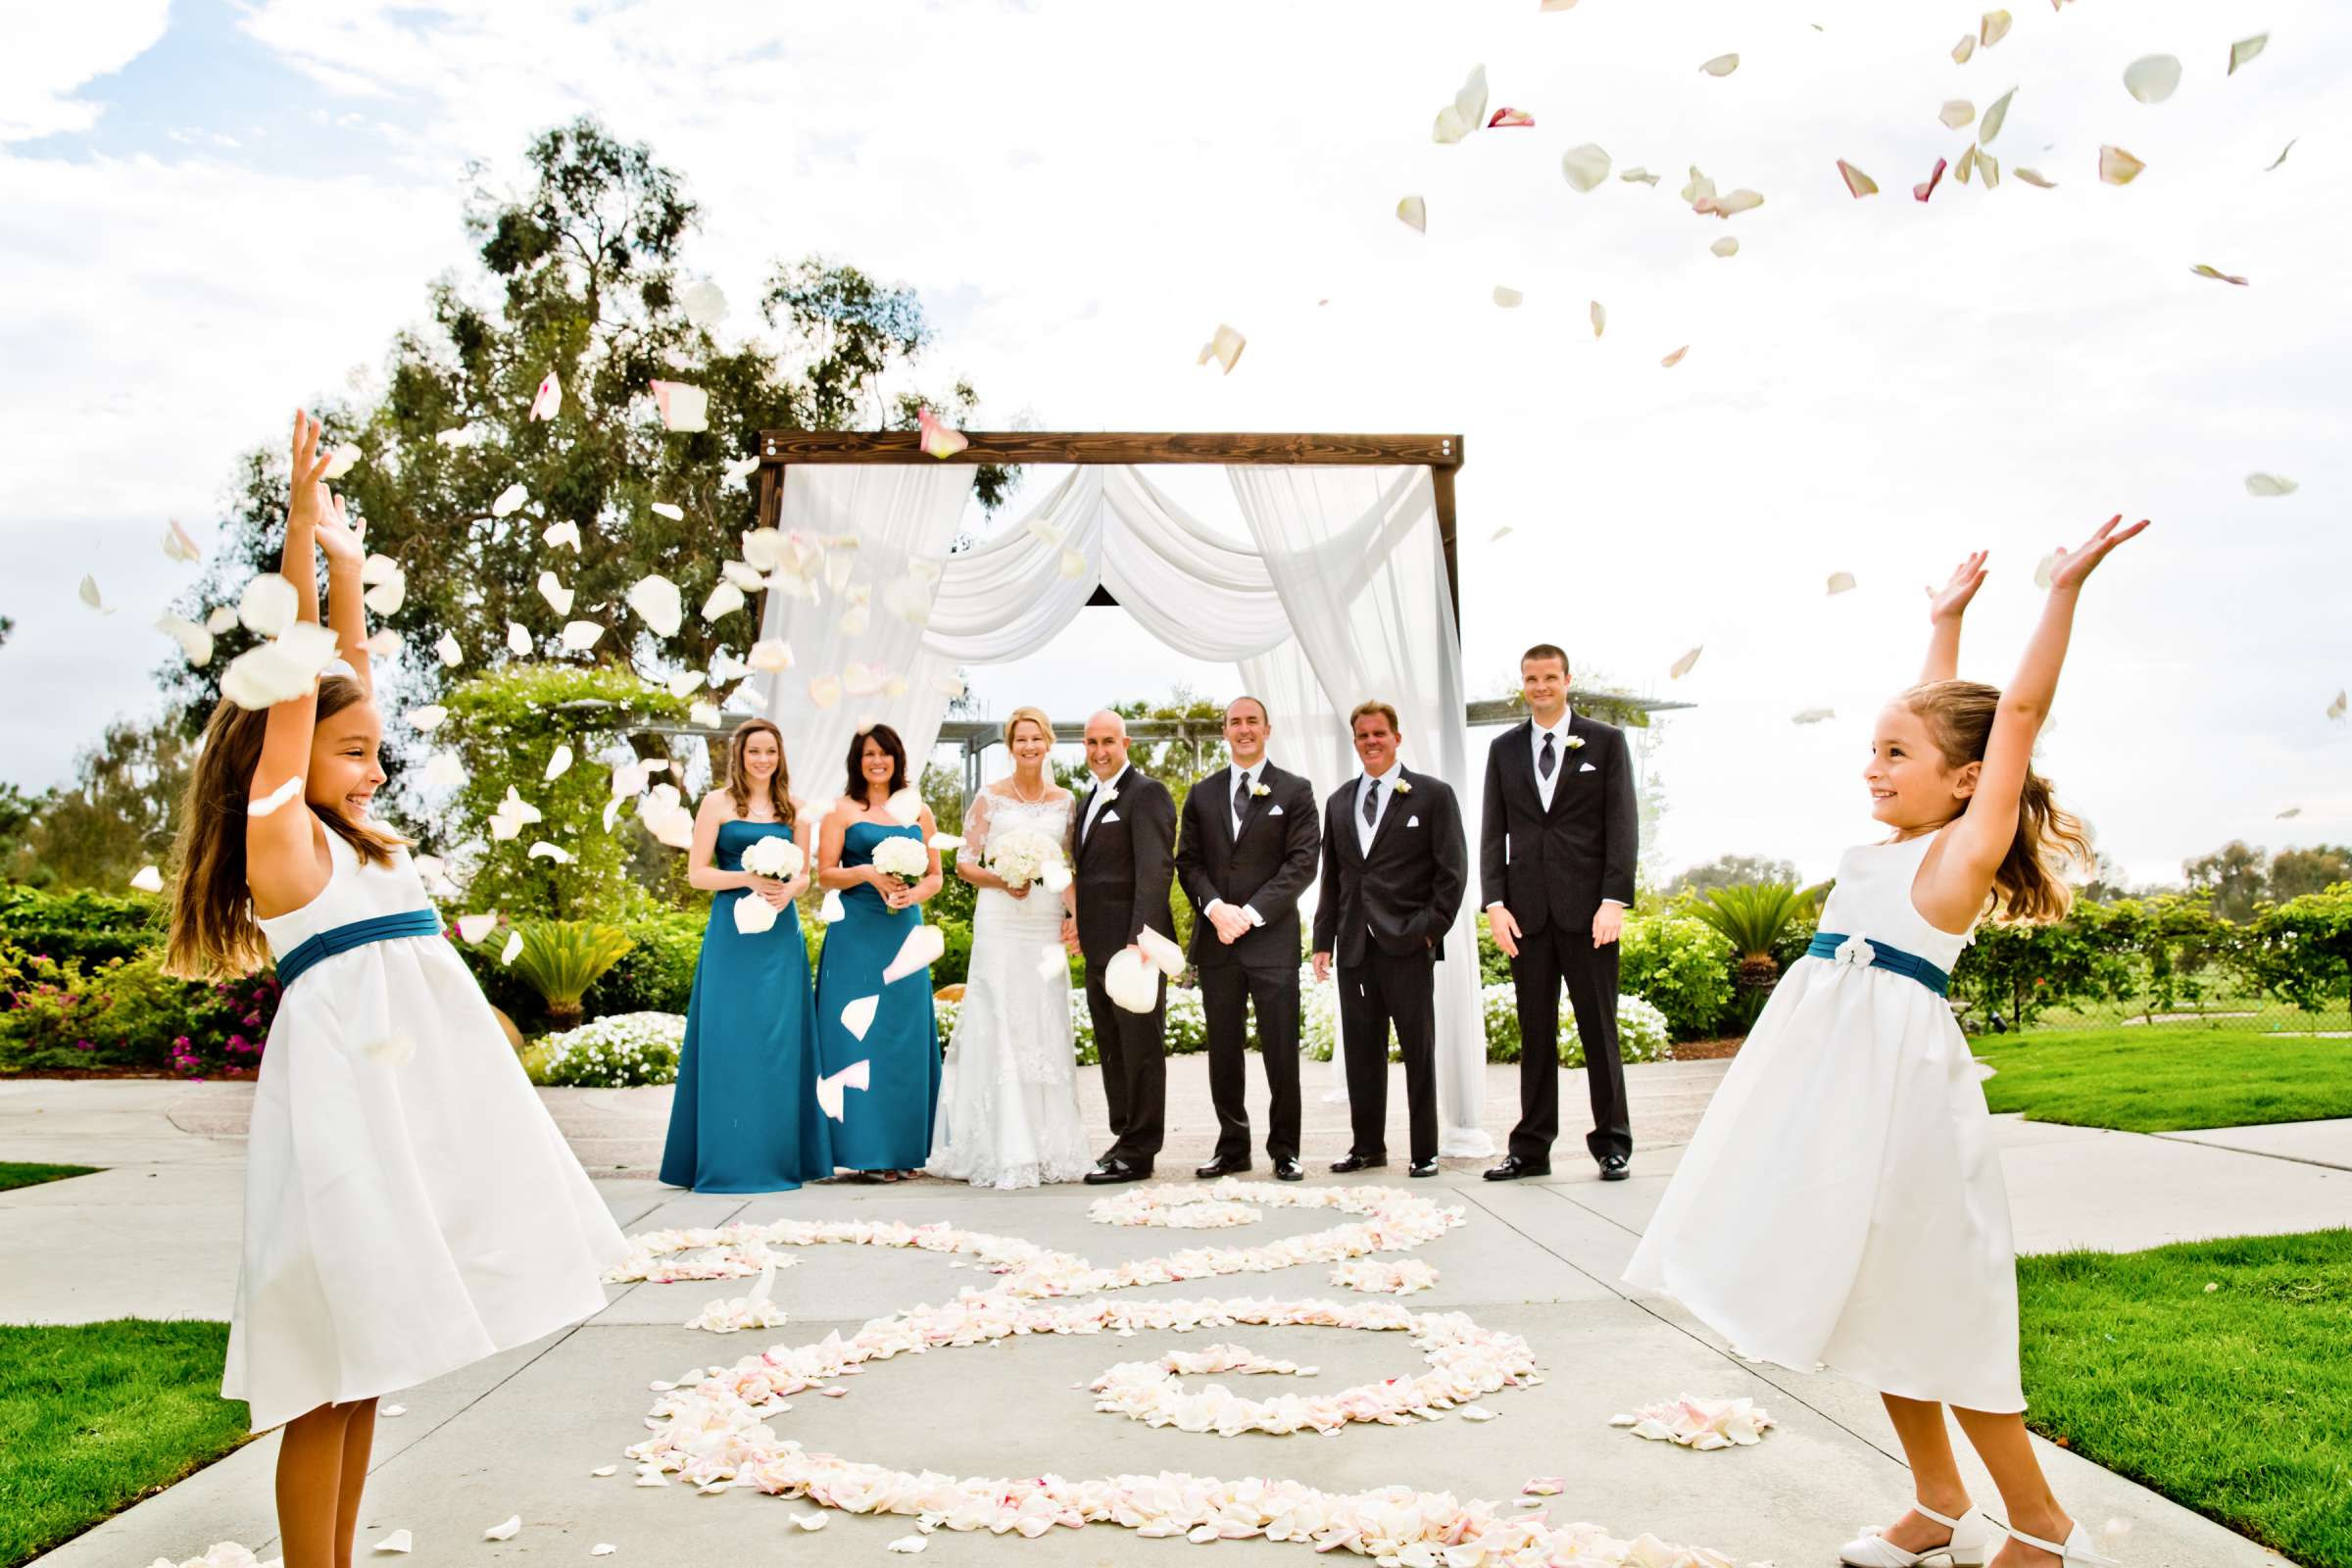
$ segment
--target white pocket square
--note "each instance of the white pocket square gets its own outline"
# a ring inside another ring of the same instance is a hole
[[[1585,762],[1580,765],[1579,772],[1590,772],[1597,770],[1594,765],[1589,762]]]
[[[1420,825],[1417,815],[1409,817],[1405,826],[1408,828],[1416,828]]]
[[[1284,814],[1284,808],[1278,805],[1271,807],[1268,814],[1271,816],[1279,816]]]
[[[1099,819],[1097,825],[1103,825],[1120,820],[1119,816],[1115,809],[1107,809]]]

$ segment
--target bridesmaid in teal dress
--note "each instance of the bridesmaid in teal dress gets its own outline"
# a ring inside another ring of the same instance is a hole
[[[891,838],[909,838],[926,847],[935,828],[927,807],[912,824],[903,823],[886,808],[892,798],[908,787],[906,753],[895,730],[879,724],[852,740],[846,766],[852,790],[821,823],[817,876],[820,886],[841,892],[842,916],[828,928],[819,957],[815,1004],[820,1073],[834,1074],[860,1060],[870,1062],[869,1088],[846,1093],[842,1121],[831,1129],[834,1163],[883,1181],[900,1180],[926,1164],[941,1080],[941,1057],[928,966],[886,985],[881,977],[912,929],[924,923],[921,906],[943,884],[939,854],[927,848],[923,876],[911,885],[872,864],[876,846]],[[871,1022],[860,1039],[844,1019],[845,1010],[868,997],[878,999]]]
[[[762,839],[786,838],[807,855],[808,831],[796,828],[780,733],[771,722],[756,718],[739,725],[729,742],[726,783],[703,798],[688,861],[691,884],[715,893],[693,985],[661,1176],[662,1182],[703,1192],[744,1194],[789,1190],[833,1175],[831,1130],[816,1102],[816,1020],[807,955],[794,900],[809,883],[807,865],[782,878],[764,876],[743,869],[744,852]],[[735,906],[745,900],[760,900],[775,911],[774,923],[761,932],[740,930]]]

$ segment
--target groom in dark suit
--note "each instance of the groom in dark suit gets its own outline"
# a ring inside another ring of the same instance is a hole
[[[1343,1174],[1385,1165],[1389,1041],[1393,1019],[1405,1069],[1412,1177],[1435,1177],[1439,1143],[1435,1067],[1435,968],[1466,890],[1466,848],[1458,802],[1445,781],[1401,767],[1396,760],[1400,728],[1395,708],[1378,701],[1360,704],[1350,715],[1352,742],[1365,770],[1328,798],[1323,830],[1323,868],[1314,926],[1314,971],[1318,982],[1328,976],[1335,956],[1339,965],[1339,1008],[1352,1127],[1351,1152],[1330,1169]]]
[[[1639,809],[1629,746],[1621,729],[1570,712],[1568,657],[1556,645],[1539,644],[1521,659],[1523,696],[1532,716],[1492,743],[1486,771],[1481,852],[1483,893],[1491,930],[1511,962],[1521,1033],[1521,1114],[1502,1164],[1484,1173],[1489,1181],[1549,1175],[1549,1151],[1558,1131],[1557,1005],[1564,979],[1584,1050],[1594,1128],[1586,1140],[1603,1180],[1626,1179],[1632,1145],[1616,1021],[1622,920],[1635,896]]]
[[[1315,876],[1318,845],[1316,804],[1308,780],[1268,763],[1264,751],[1272,726],[1262,702],[1245,695],[1228,704],[1223,724],[1232,765],[1196,782],[1183,805],[1176,871],[1196,913],[1190,956],[1199,973],[1206,1026],[1212,1099],[1220,1126],[1215,1157],[1196,1171],[1202,1180],[1250,1169],[1250,1130],[1246,1105],[1247,1012],[1253,1004],[1261,1055],[1270,1091],[1268,1152],[1277,1180],[1300,1181],[1299,1145],[1300,924],[1297,901]]]
[[[1162,1141],[1165,1086],[1164,1042],[1166,977],[1158,974],[1155,1004],[1148,1014],[1117,1007],[1105,990],[1105,973],[1112,959],[1135,944],[1145,926],[1171,938],[1175,928],[1169,912],[1176,822],[1174,803],[1165,785],[1130,765],[1125,723],[1121,715],[1105,709],[1089,718],[1084,735],[1088,766],[1096,781],[1079,806],[1074,872],[1076,915],[1064,925],[1064,941],[1085,958],[1086,988],[1114,1141],[1085,1181],[1090,1184],[1113,1184],[1150,1178]]]

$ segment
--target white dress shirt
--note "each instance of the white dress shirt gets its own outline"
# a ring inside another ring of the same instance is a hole
[[[1396,784],[1401,776],[1400,768],[1392,762],[1391,770],[1385,775],[1364,774],[1360,776],[1352,804],[1352,814],[1360,851],[1367,858],[1380,824],[1396,793]],[[1368,822],[1364,816],[1365,793],[1374,789],[1378,785],[1373,802],[1373,816]]]
[[[1573,752],[1570,746],[1572,710],[1564,709],[1557,723],[1547,728],[1538,725],[1531,716],[1531,763],[1542,808],[1548,813],[1558,782],[1571,763]],[[1550,779],[1543,777],[1540,761],[1546,735],[1553,737],[1555,764]]]
[[[1243,827],[1243,817],[1234,803],[1238,793],[1245,787],[1255,788],[1267,763],[1261,756],[1260,761],[1246,768],[1229,765],[1228,777],[1224,784],[1224,802],[1232,826],[1233,836],[1237,842]],[[1242,911],[1253,927],[1263,927],[1264,919],[1252,906],[1244,906]],[[1226,904],[1222,899],[1215,899],[1205,906],[1203,912],[1212,914]]]
[[[1081,828],[1081,840],[1088,834],[1104,806],[1109,795],[1117,793],[1117,787],[1126,776],[1133,764],[1123,764],[1119,772],[1107,780],[1099,780],[1091,796]]]

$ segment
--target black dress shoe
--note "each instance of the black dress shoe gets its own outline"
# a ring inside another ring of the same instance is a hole
[[[1487,1170],[1484,1174],[1485,1179],[1491,1181],[1507,1181],[1537,1177],[1546,1177],[1550,1175],[1548,1164],[1524,1160],[1515,1154],[1507,1156],[1500,1165]]]
[[[1082,1178],[1086,1185],[1106,1185],[1126,1183],[1148,1179],[1152,1173],[1149,1167],[1122,1160],[1106,1160]]]
[[[1630,1172],[1630,1161],[1627,1155],[1619,1153],[1610,1153],[1599,1160],[1599,1179],[1603,1181],[1622,1181],[1628,1179]]]
[[[1408,1169],[1408,1176],[1415,1178],[1428,1178],[1437,1176],[1440,1172],[1438,1160],[1432,1159],[1413,1162]]]
[[[1278,1161],[1275,1165],[1273,1173],[1277,1180],[1288,1182],[1296,1182],[1302,1181],[1305,1173],[1302,1164],[1295,1158]]]
[[[1385,1154],[1368,1156],[1351,1152],[1346,1157],[1331,1164],[1330,1169],[1335,1174],[1345,1174],[1366,1169],[1386,1167],[1387,1161]]]
[[[1251,1167],[1248,1158],[1234,1159],[1219,1157],[1196,1169],[1195,1176],[1202,1180],[1212,1180],[1223,1176],[1247,1173]]]

